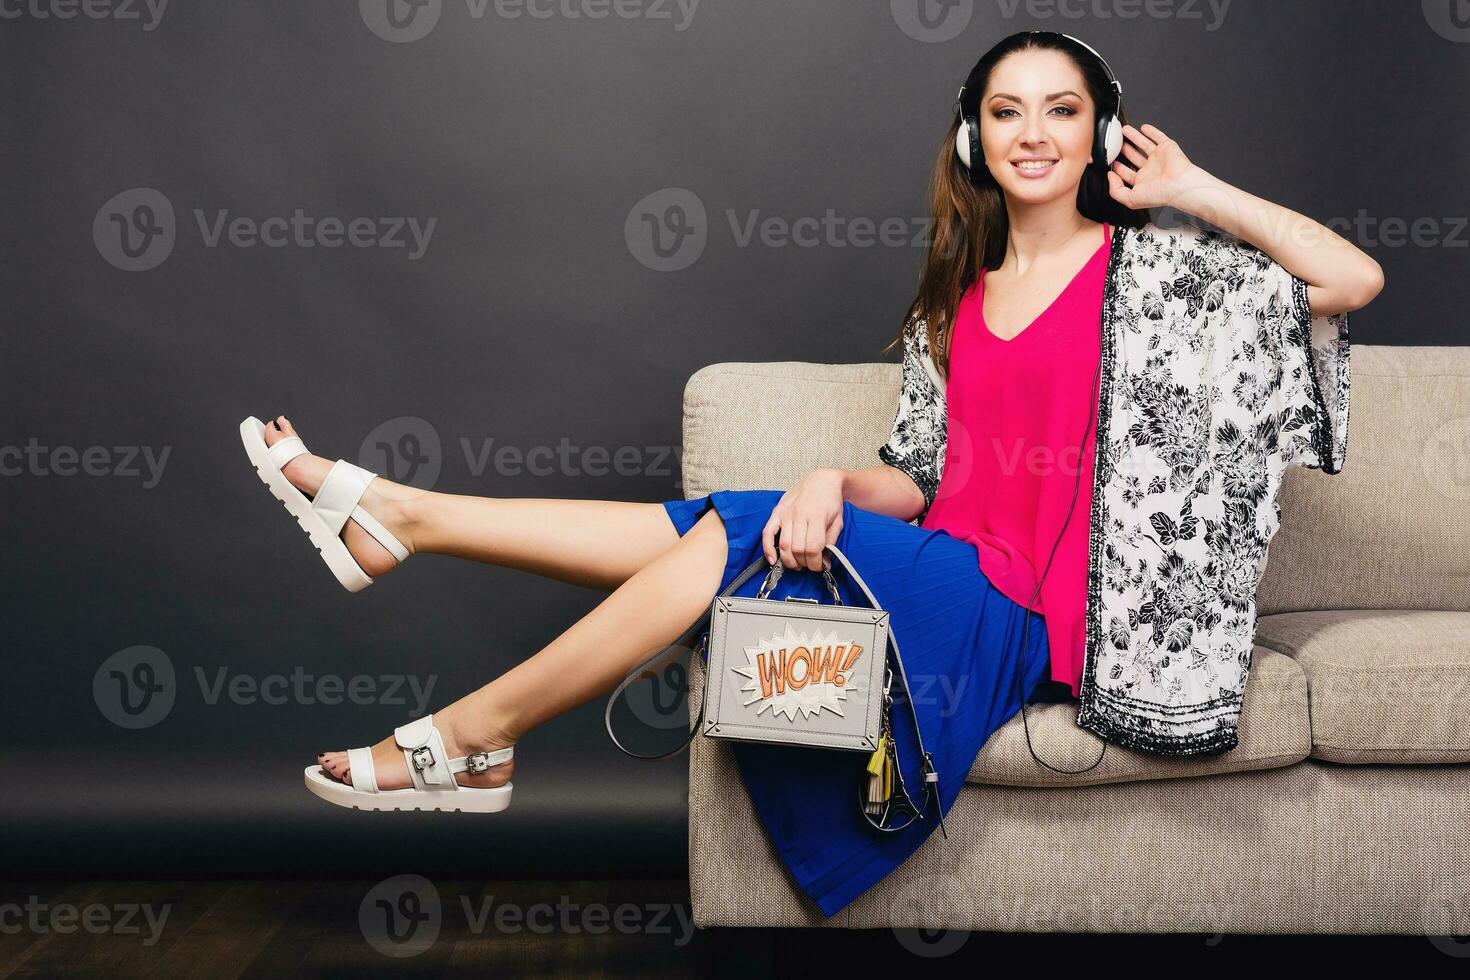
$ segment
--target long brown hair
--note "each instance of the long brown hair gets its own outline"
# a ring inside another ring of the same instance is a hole
[[[920,277],[918,292],[904,319],[904,329],[918,316],[927,321],[929,347],[937,368],[948,377],[949,342],[959,301],[983,268],[994,268],[1004,260],[1009,224],[1003,193],[982,159],[973,160],[973,180],[956,153],[955,138],[962,121],[958,112],[949,126],[934,163],[929,188],[933,232]],[[1017,32],[997,43],[974,65],[966,89],[982,93],[997,63],[1014,51],[1033,49],[1058,50],[1070,57],[1082,74],[1096,114],[1112,104],[1113,91],[1102,65],[1084,48],[1056,32]],[[1078,187],[1077,208],[1087,218],[1115,226],[1140,227],[1152,219],[1149,210],[1128,208],[1111,198],[1106,169],[1089,162]],[[904,341],[903,330],[885,349],[885,353]],[[1126,110],[1119,108],[1119,122],[1127,124]]]

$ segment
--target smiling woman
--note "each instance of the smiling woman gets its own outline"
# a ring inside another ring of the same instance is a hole
[[[310,452],[287,418],[245,419],[239,430],[251,466],[343,587],[356,592],[425,552],[480,560],[610,591],[608,598],[527,660],[457,701],[402,725],[375,744],[323,752],[302,772],[307,789],[327,802],[356,809],[502,811],[511,803],[518,740],[547,721],[612,690],[653,652],[673,644],[743,570],[760,561],[819,572],[832,545],[851,560],[890,617],[894,653],[909,674],[955,694],[942,705],[920,695],[891,717],[898,783],[923,787],[947,814],[983,746],[1049,680],[1080,700],[1077,725],[1128,746],[1183,756],[1232,748],[1250,646],[1251,594],[1274,516],[1265,500],[1294,462],[1337,472],[1346,449],[1346,320],[1312,315],[1322,254],[1365,281],[1362,261],[1330,247],[1310,256],[1288,249],[1291,269],[1234,237],[1156,228],[1143,207],[1181,204],[1203,188],[1218,209],[1256,204],[1196,168],[1160,130],[1127,126],[1116,78],[1096,52],[1069,36],[1031,31],[1004,39],[971,70],[934,168],[933,227],[918,294],[905,327],[898,411],[876,467],[808,471],[788,489],[726,489],[666,502],[489,498],[427,491]],[[939,822],[930,818],[890,827],[864,818],[869,804],[890,812],[894,790],[873,788],[868,763],[772,742],[733,748],[756,813],[799,888],[824,915],[835,915],[919,849]],[[1207,370],[1223,361],[1241,372],[1239,384],[1215,391]],[[807,684],[812,672],[794,655],[780,663],[782,683]],[[780,598],[818,598],[821,579],[807,575]],[[1236,228],[1257,232],[1260,219],[1240,216]],[[1215,398],[1177,398],[1204,388]],[[229,235],[223,214],[211,234]]]

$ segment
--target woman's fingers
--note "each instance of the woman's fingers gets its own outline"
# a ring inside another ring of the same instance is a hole
[[[793,540],[795,533],[790,517],[782,517],[781,530],[779,541],[779,555],[783,565],[788,568],[796,568],[796,561],[793,548]]]
[[[825,550],[826,538],[825,522],[821,523],[809,520],[806,529],[806,555],[805,568],[814,571],[820,571]]]
[[[1135,144],[1147,154],[1152,152],[1156,147],[1155,141],[1146,133],[1130,125],[1124,127],[1123,131],[1126,138]],[[1161,132],[1155,129],[1153,131],[1158,134],[1160,138],[1164,138]],[[1152,129],[1154,128],[1145,123],[1146,128]]]

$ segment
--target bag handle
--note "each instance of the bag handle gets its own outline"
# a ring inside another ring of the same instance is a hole
[[[665,657],[670,651],[687,648],[702,628],[705,632],[692,656],[698,656],[707,647],[709,636],[706,626],[713,612],[707,613],[693,624],[671,645],[658,652],[630,671],[609,697],[605,710],[605,727],[612,742],[626,754],[638,759],[651,760],[666,758],[682,751],[697,733],[704,714],[704,697],[701,691],[699,711],[694,723],[681,742],[671,750],[655,755],[643,755],[631,751],[618,740],[613,730],[611,719],[614,704],[621,693],[633,682],[642,678],[653,663]],[[911,715],[923,762],[925,810],[930,798],[934,799],[942,831],[947,840],[943,811],[938,796],[938,775],[931,756],[924,747],[917,713],[913,703],[899,647],[890,619],[886,629],[887,640],[892,650]],[[882,609],[881,605],[843,552],[833,543],[824,547],[836,557],[875,609]],[[763,554],[741,572],[719,595],[727,597],[752,577],[766,562]],[[762,593],[767,593],[779,578],[784,567],[778,560],[770,564],[769,580],[762,585]],[[836,597],[836,590],[824,558],[823,573]]]

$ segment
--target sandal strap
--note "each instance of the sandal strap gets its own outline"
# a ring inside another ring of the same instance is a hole
[[[462,772],[481,773],[510,760],[513,756],[514,746],[486,752],[476,752],[460,758],[451,759],[449,764],[451,772],[456,773]]]
[[[406,547],[379,521],[360,506],[356,506],[351,513],[351,518],[373,537],[400,562],[406,561],[410,554]]]
[[[348,750],[348,762],[352,777],[352,786],[357,789],[375,794],[379,791],[371,747],[361,747]]]
[[[283,469],[290,461],[298,456],[308,452],[301,438],[297,436],[290,436],[274,443],[267,449],[266,454],[277,469]]]
[[[339,459],[332,466],[310,505],[322,518],[333,535],[339,535],[348,518],[355,521],[401,562],[409,556],[409,550],[383,524],[358,505],[376,474],[346,460]]]
[[[430,714],[398,728],[394,732],[395,742],[403,752],[408,771],[415,789],[426,791],[452,791],[460,789],[449,767],[449,759],[440,733],[434,725]]]
[[[453,775],[462,772],[481,773],[514,758],[514,746],[483,752],[476,752],[457,758],[449,758],[439,731],[433,724],[431,714],[396,729],[394,733],[395,742],[403,752],[410,776],[416,789],[432,791],[455,790],[460,788]]]
[[[374,475],[350,462],[338,459],[332,466],[311,503],[312,509],[319,514],[333,535],[338,535],[361,499]]]

